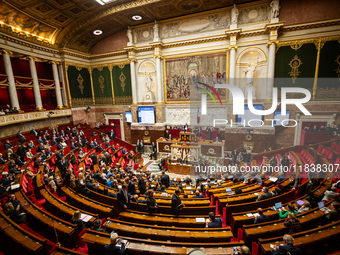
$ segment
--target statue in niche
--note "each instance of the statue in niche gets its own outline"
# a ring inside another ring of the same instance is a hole
[[[270,5],[271,9],[271,19],[277,19],[279,16],[279,11],[280,7],[279,0],[273,0]]]
[[[258,65],[258,57],[255,65],[253,65],[250,63],[248,64],[248,68],[243,72],[245,72],[246,80],[246,86],[245,97],[247,100],[248,96],[248,88],[252,88],[253,89],[252,94],[254,100],[256,98],[253,84],[256,72],[256,69]]]
[[[235,3],[231,11],[231,25],[237,25],[238,21],[239,12],[237,6],[236,8],[236,4]]]
[[[153,28],[154,32],[154,41],[159,41],[160,40],[159,37],[159,24],[157,22],[156,20]]]
[[[129,40],[128,45],[132,45],[133,44],[132,31],[130,28],[131,27],[128,27],[127,34],[127,36]]]
[[[146,91],[148,92],[152,92],[153,84],[153,80],[149,71],[148,74],[145,79]]]

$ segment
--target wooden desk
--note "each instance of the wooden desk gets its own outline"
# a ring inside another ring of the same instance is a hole
[[[24,229],[19,226],[0,210],[0,231],[4,233],[9,239],[14,241],[17,245],[17,247],[13,247],[13,250],[18,252],[21,248],[26,252],[31,254],[48,255],[47,240],[38,237]],[[2,238],[3,246],[6,241]],[[21,253],[22,255],[22,250]]]
[[[160,241],[149,239],[142,239],[134,237],[128,237],[119,235],[120,237],[129,241],[129,243],[126,248],[126,252],[129,254],[146,254],[144,253],[153,254],[187,254],[195,248],[200,247],[204,248],[203,251],[207,254],[232,254],[232,248],[228,247],[241,246],[245,243],[243,241],[239,242],[206,243],[190,242],[173,242],[169,240],[165,243],[164,241]],[[110,234],[89,230],[81,236],[82,240],[87,243],[89,247],[99,251],[103,251],[103,246],[110,243],[109,238]]]
[[[173,227],[169,229],[168,227],[154,226],[151,229],[149,225],[147,225],[136,223],[131,223],[112,219],[108,219],[109,221],[105,222],[104,225],[110,231],[114,230],[115,232],[119,232],[121,235],[134,237],[145,238],[149,238],[159,240],[168,240],[181,242],[186,241],[191,241],[200,242],[204,243],[209,242],[219,242],[229,241],[233,235],[230,230],[230,228],[220,228],[216,229],[210,228],[196,229],[184,228],[180,228]]]
[[[195,167],[193,166],[185,165],[181,164],[177,164],[169,163],[168,166],[168,172],[171,173],[185,175],[195,175]]]

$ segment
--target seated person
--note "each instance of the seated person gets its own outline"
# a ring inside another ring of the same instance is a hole
[[[100,232],[107,233],[104,229],[101,228],[101,221],[100,219],[96,219],[95,221],[94,219],[93,226],[89,229]]]
[[[81,217],[81,213],[78,209],[77,211],[75,211],[73,216],[71,220],[72,225],[73,224],[77,224],[79,234],[84,228],[85,228],[84,223],[80,218]]]
[[[283,219],[288,217],[288,214],[291,212],[295,212],[293,213],[298,214],[298,213],[296,209],[293,205],[292,203],[288,204],[287,208],[288,207],[287,211],[284,207],[283,207],[279,209],[279,219]]]
[[[294,247],[294,238],[290,235],[286,234],[283,236],[283,240],[285,244],[286,245],[280,246],[274,245],[273,252],[272,250],[272,255],[284,255],[288,254],[293,255],[301,255],[302,253],[301,249]]]
[[[217,136],[219,135],[217,135],[214,140],[215,143],[221,143],[221,141],[219,137]]]
[[[309,202],[307,201],[305,202],[304,203],[298,210],[298,213],[300,213],[308,211],[311,209],[312,209]]]
[[[267,222],[271,220],[269,216],[268,215],[264,215],[263,212],[262,208],[258,208],[257,211],[257,212],[259,215],[259,216],[255,218],[254,224],[262,223]]]
[[[324,198],[323,196],[322,201],[331,201],[331,200],[336,198],[336,197],[340,194],[336,192],[337,187],[336,189],[336,187],[331,187],[330,190],[326,190],[324,193]]]
[[[331,204],[331,210],[326,216],[328,222],[336,221],[340,220],[340,205],[337,201],[333,201]]]
[[[194,198],[204,198],[204,196],[197,190],[196,189],[195,196],[192,197]]]
[[[26,214],[25,212],[21,212],[15,209],[12,203],[11,202],[7,202],[4,207],[4,213],[9,216],[11,220],[18,224],[24,223],[28,220],[26,218]]]
[[[269,192],[268,187],[263,187],[262,191],[263,193],[263,194],[259,196],[257,201],[258,201],[270,198],[271,196],[272,198],[272,194],[270,193]]]
[[[206,228],[221,228],[222,226],[223,220],[219,218],[221,217],[215,218],[215,214],[214,212],[210,212],[209,215],[209,219],[207,219],[206,224]]]
[[[117,244],[119,240],[117,233],[112,232],[110,236],[110,244],[104,246],[105,254],[105,255],[109,255],[122,254],[125,250],[126,241],[122,241],[121,246],[117,245]]]

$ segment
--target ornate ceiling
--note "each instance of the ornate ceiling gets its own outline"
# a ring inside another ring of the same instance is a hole
[[[89,52],[94,45],[105,38],[117,32],[125,29],[129,26],[134,26],[152,22],[155,20],[162,20],[194,13],[230,6],[235,2],[238,4],[257,1],[255,0],[161,0],[115,0],[105,5],[101,5],[94,0],[2,0],[0,3],[0,18],[1,30],[5,32],[9,32],[35,38],[49,43],[60,48],[69,48],[85,52]],[[132,20],[131,17],[136,14],[140,15],[144,18],[139,21]],[[94,35],[93,31],[98,29],[104,32],[99,36]]]

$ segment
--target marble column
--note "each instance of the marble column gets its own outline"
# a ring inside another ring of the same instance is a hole
[[[9,86],[8,89],[11,105],[12,108],[17,107],[15,108],[20,109],[19,101],[18,99],[16,87],[14,78],[13,71],[10,58],[10,54],[12,54],[13,53],[7,50],[2,50],[5,70],[7,77]]]
[[[67,99],[67,95],[65,79],[62,65],[58,65],[58,69],[59,77],[63,85],[62,94],[63,104],[66,108],[68,106]]]
[[[35,101],[36,106],[36,110],[44,110],[41,97],[39,84],[38,77],[36,69],[35,60],[36,58],[29,56],[27,58],[29,62],[30,69],[31,75],[33,82],[33,89]]]
[[[229,47],[230,51],[230,58],[229,75],[229,84],[231,85],[235,85],[235,73],[236,67],[235,69],[236,59],[236,52],[237,46],[235,45]],[[229,93],[229,99],[233,99],[230,97],[232,97],[231,93]]]
[[[272,97],[272,92],[274,84],[275,63],[276,42],[275,41],[273,42],[269,42],[268,44],[269,48],[268,55],[268,63],[267,82],[266,95],[266,99],[271,99]]]
[[[162,70],[161,65],[161,56],[157,55],[159,56],[155,56],[156,60],[156,71],[157,89],[157,103],[161,103],[164,102],[163,96],[164,92],[163,91],[163,87],[161,71]]]
[[[136,75],[136,70],[135,63],[138,60],[132,59],[130,63],[131,82],[132,94],[132,104],[137,104],[137,92]]]
[[[54,76],[55,86],[55,91],[56,95],[57,107],[59,109],[63,108],[63,105],[61,93],[60,84],[58,71],[57,64],[59,64],[58,62],[52,61],[49,63],[52,64],[53,78]]]

